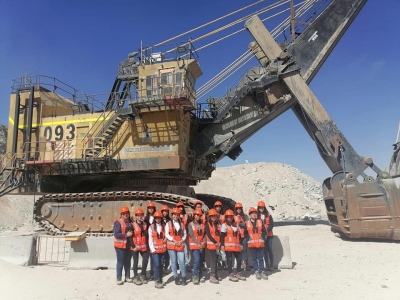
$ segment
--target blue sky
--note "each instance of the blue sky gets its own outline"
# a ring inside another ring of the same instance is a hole
[[[89,94],[106,93],[110,91],[116,74],[118,63],[126,58],[128,53],[139,49],[141,40],[146,45],[152,45],[254,2],[249,0],[187,1],[180,0],[160,1],[80,1],[76,0],[62,1],[12,1],[0,0],[0,95],[3,107],[0,113],[0,123],[7,124],[9,95],[12,79],[27,73],[53,76]],[[366,5],[313,81],[310,86],[321,102],[359,154],[372,157],[380,168],[385,168],[389,161],[400,118],[398,112],[400,77],[398,73],[400,66],[400,43],[398,39],[398,13],[400,9],[400,0],[383,1],[369,0]],[[313,143],[292,112],[289,111],[260,131],[243,145],[244,152],[235,162],[225,158],[217,166],[226,166],[239,163],[264,161],[290,164],[320,181],[329,176],[330,172],[321,159]],[[200,86],[244,52],[251,39],[249,34],[245,31],[233,37],[199,52],[199,59],[204,75],[198,82]],[[190,35],[194,38],[274,1],[268,1],[218,24]],[[227,81],[215,90],[214,95],[219,96],[231,84]],[[219,35],[194,45],[198,47],[221,36]],[[279,19],[266,23],[270,31]],[[241,24],[224,34],[243,28]]]

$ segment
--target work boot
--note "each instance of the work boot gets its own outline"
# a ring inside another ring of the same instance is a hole
[[[210,274],[210,283],[219,284],[219,282],[215,275],[216,274],[212,274],[211,276]]]
[[[267,280],[268,280],[268,276],[264,273],[266,272],[260,272],[260,275],[262,279]]]
[[[173,278],[175,278],[175,283],[176,285],[180,285],[181,283],[178,276]]]
[[[139,277],[140,276],[135,276],[133,280],[133,283],[137,285],[142,285],[142,283]]]
[[[125,282],[132,283],[133,281],[133,279],[128,277],[126,277],[125,280]]]
[[[239,281],[237,277],[236,277],[234,273],[230,273],[232,274],[229,274],[229,280],[234,282],[238,282]]]
[[[146,280],[146,276],[144,275],[140,275],[139,278],[142,283],[142,284],[146,284],[149,282]]]
[[[123,281],[121,279],[117,279],[117,285],[123,285]]]
[[[186,286],[187,282],[186,281],[186,277],[182,277],[182,285],[185,286]]]
[[[261,280],[261,275],[259,271],[255,271],[255,273],[256,279]]]
[[[155,287],[159,289],[162,289],[163,287],[163,282],[162,284],[161,280],[156,280],[155,283]]]
[[[198,285],[199,283],[199,276],[197,275],[193,275],[192,280],[193,284]]]
[[[236,274],[236,278],[239,280],[247,281],[245,280],[247,279],[243,276],[242,276],[241,272],[240,272]]]

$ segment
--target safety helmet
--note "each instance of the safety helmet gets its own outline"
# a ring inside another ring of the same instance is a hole
[[[161,211],[164,211],[165,210],[169,212],[169,208],[168,205],[163,205],[163,207],[161,207]]]
[[[250,214],[255,212],[256,214],[257,212],[257,210],[253,207],[250,208],[248,213]]]
[[[222,203],[220,201],[216,201],[214,204],[214,207],[219,206],[223,207],[222,206]]]
[[[176,205],[176,207],[184,207],[184,203],[182,202],[178,202]]]
[[[177,208],[173,208],[172,210],[172,214],[178,214],[179,215],[181,213],[179,209],[180,208],[175,207]]]
[[[210,209],[208,213],[209,216],[217,216],[218,213],[217,212],[215,209]]]
[[[162,218],[163,216],[161,211],[156,211],[153,216],[155,218]]]
[[[147,204],[147,208],[156,208],[156,206],[154,202],[150,202]]]
[[[265,207],[266,206],[264,201],[262,201],[260,200],[257,205],[259,207]]]
[[[225,213],[225,217],[230,216],[234,216],[234,215],[233,211],[229,209],[229,211],[228,209]]]
[[[243,208],[243,207],[242,203],[238,202],[235,204],[235,209],[238,208]]]
[[[127,212],[130,212],[128,207],[126,206],[122,206],[120,209],[120,214]]]
[[[196,200],[194,203],[194,207],[196,207],[196,205],[201,204],[199,205],[203,205],[203,202],[199,200]]]
[[[194,210],[193,214],[196,215],[200,215],[201,216],[203,214],[201,209],[198,209]]]
[[[145,214],[144,213],[143,209],[139,208],[135,210],[135,215],[141,214]]]

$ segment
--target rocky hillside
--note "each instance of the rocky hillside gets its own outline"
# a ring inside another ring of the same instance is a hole
[[[276,219],[287,220],[310,219],[317,219],[326,218],[325,208],[323,202],[321,184],[312,178],[292,166],[279,163],[264,163],[259,163],[247,164],[221,168],[214,171],[210,180],[202,181],[195,189],[197,193],[205,193],[219,195],[231,198],[238,202],[242,202],[246,210],[250,207],[256,205],[259,200],[264,200],[270,207],[268,208]]]
[[[7,126],[1,125],[0,126],[0,156],[4,155],[6,152],[6,142],[8,130]]]

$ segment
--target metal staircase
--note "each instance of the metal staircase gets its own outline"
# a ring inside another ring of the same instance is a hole
[[[0,196],[7,194],[13,190],[16,189],[24,184],[25,175],[25,162],[24,157],[20,157],[22,154],[15,154],[10,157],[11,153],[7,153],[1,158],[0,181]]]

